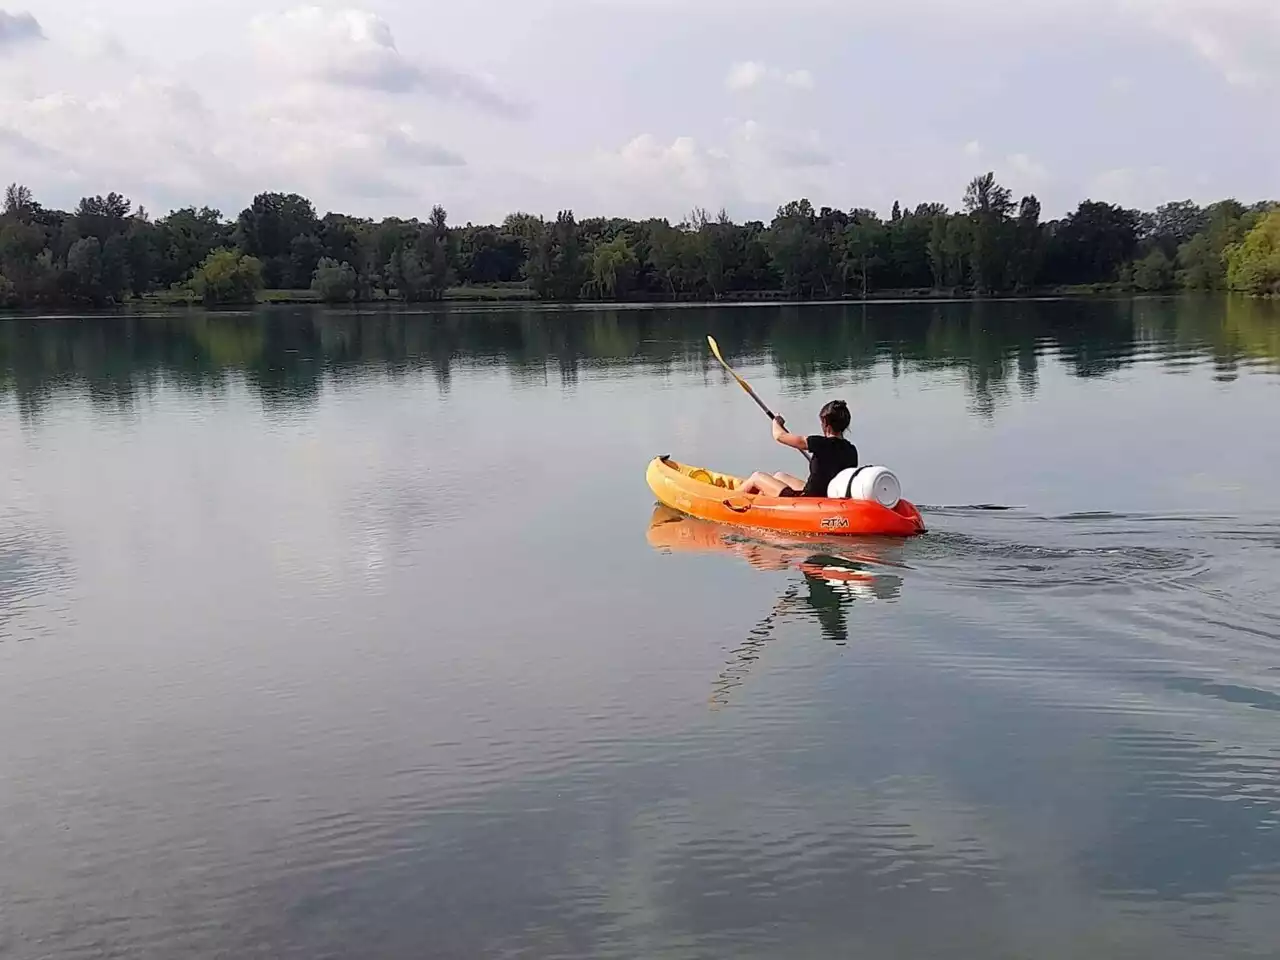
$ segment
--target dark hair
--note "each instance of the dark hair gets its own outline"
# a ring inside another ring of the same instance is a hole
[[[851,415],[845,400],[835,400],[826,404],[822,409],[820,415],[821,422],[837,434],[843,434],[851,424]]]

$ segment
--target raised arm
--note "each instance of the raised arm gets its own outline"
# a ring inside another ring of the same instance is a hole
[[[777,442],[801,451],[807,451],[808,446],[806,437],[790,434],[785,427],[785,421],[780,417],[776,417],[772,423],[773,437]]]

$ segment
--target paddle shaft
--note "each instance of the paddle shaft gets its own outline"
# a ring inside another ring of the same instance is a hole
[[[713,337],[708,336],[708,341],[713,353],[722,365],[756,403],[771,421],[775,421],[779,419],[756,393],[747,381],[733,370],[723,357],[716,342]],[[806,460],[811,460],[811,455],[808,451],[800,450]]]

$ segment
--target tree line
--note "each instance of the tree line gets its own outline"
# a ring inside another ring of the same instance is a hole
[[[935,202],[908,208],[896,203],[887,219],[868,209],[815,208],[806,198],[782,205],[769,225],[696,210],[682,221],[576,217],[566,210],[552,220],[524,213],[512,213],[499,225],[449,226],[445,209],[436,205],[427,220],[388,218],[377,222],[334,213],[318,216],[312,202],[298,194],[262,193],[233,221],[211,208],[183,208],[156,220],[118,193],[83,198],[73,212],[46,209],[24,185],[9,185],[0,214],[0,307],[110,305],[159,292],[215,305],[253,302],[263,290],[306,291],[330,303],[393,299],[413,302],[441,300],[453,286],[510,287],[548,301],[832,299],[915,292],[984,296],[1096,285],[1137,291],[1234,290],[1257,295],[1280,294],[1280,205],[1226,200],[1204,207],[1189,201],[1171,202],[1150,213],[1089,200],[1061,219],[1045,221],[1035,195],[1017,201],[989,172],[968,184],[960,211]]]

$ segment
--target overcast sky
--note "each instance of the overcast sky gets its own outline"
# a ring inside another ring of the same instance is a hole
[[[45,205],[69,207],[82,195],[119,190],[159,214],[177,206],[209,204],[233,215],[261,190],[301,191],[320,208],[370,216],[425,216],[433,202],[444,203],[453,222],[496,220],[511,211],[680,217],[695,204],[767,221],[778,204],[805,195],[818,205],[888,209],[893,201],[959,204],[967,179],[990,168],[1016,193],[1035,192],[1053,216],[1086,197],[1148,208],[1169,199],[1280,198],[1280,0],[357,0],[356,5],[257,0],[28,0],[0,10],[0,180],[26,182]]]

